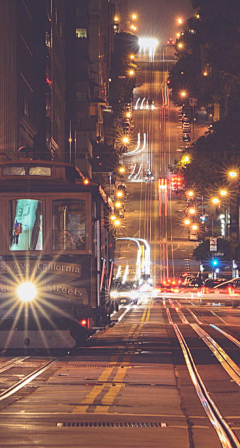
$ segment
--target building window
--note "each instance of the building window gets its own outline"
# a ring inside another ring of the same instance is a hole
[[[76,31],[76,37],[79,38],[87,38],[87,29],[85,28],[77,28]]]
[[[87,101],[87,96],[86,92],[76,92],[77,100],[79,102]]]

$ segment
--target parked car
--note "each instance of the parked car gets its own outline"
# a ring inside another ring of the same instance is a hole
[[[191,141],[191,139],[188,133],[183,133],[182,140],[186,142],[186,141],[189,142]]]

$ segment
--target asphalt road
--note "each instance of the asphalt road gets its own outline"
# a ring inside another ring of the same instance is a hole
[[[171,100],[170,91],[165,89],[168,72],[173,62],[149,62],[139,63],[136,89],[134,91],[132,127],[130,135],[131,141],[128,150],[122,157],[122,162],[127,168],[124,181],[127,185],[128,195],[125,205],[126,209],[123,225],[118,231],[118,237],[136,237],[145,238],[151,246],[152,262],[152,274],[156,282],[170,276],[177,276],[184,272],[199,272],[199,262],[192,261],[192,253],[197,243],[188,240],[188,229],[184,226],[183,221],[185,214],[186,203],[184,194],[173,191],[170,186],[171,173],[169,168],[185,149],[187,144],[182,141],[182,124],[179,118],[179,108],[175,107]],[[206,131],[207,127],[205,123],[197,123],[192,129],[191,136],[192,142]],[[158,179],[166,179],[167,184],[166,189],[159,190]],[[145,179],[148,172],[152,173],[154,177],[153,181],[146,182]],[[149,100],[154,106],[153,110],[147,108]],[[121,261],[124,257],[120,253]],[[135,263],[133,258],[131,265]]]
[[[217,433],[219,422],[224,422],[236,438],[240,439],[240,402],[239,398],[240,376],[239,340],[240,336],[239,310],[224,307],[200,306],[191,296],[165,295],[163,297],[144,297],[139,305],[122,308],[117,315],[122,317],[114,326],[98,332],[88,341],[86,347],[79,348],[70,354],[59,356],[42,352],[26,357],[24,353],[2,353],[0,363],[0,382],[1,386],[0,403],[0,447],[48,448],[72,447],[91,448],[133,447],[176,448],[214,448],[233,445],[221,445],[220,440],[229,436]],[[218,422],[214,421],[215,416],[208,415],[208,393],[215,413],[219,413]],[[187,349],[192,357],[191,365],[185,358]],[[44,367],[47,362],[51,364],[37,374],[38,369]],[[179,342],[177,331],[183,339]],[[35,372],[35,377],[30,378],[31,372]],[[27,379],[22,387],[20,382]],[[203,383],[200,388],[200,378]]]

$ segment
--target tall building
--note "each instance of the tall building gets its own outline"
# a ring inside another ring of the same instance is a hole
[[[113,20],[114,8],[112,3],[107,0],[67,0],[66,5],[66,28],[67,32],[66,59],[67,64],[66,87],[66,109],[67,113],[66,120],[66,127],[67,145],[71,156],[84,174],[90,177],[92,176],[92,159],[94,142],[102,143],[104,139],[103,120],[103,110],[106,106],[109,84],[109,77],[111,61],[111,56],[113,49]],[[72,71],[68,72],[70,66]]]
[[[0,48],[0,151],[14,157],[20,148],[25,147],[33,148],[33,152],[35,157],[64,159],[64,152],[65,138],[64,134],[65,100],[64,26],[64,0],[0,0],[0,27],[1,31]]]

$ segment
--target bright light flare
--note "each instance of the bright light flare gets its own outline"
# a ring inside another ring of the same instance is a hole
[[[156,51],[157,46],[159,45],[159,41],[157,39],[148,37],[140,37],[139,40],[139,47],[140,53],[149,53],[149,58],[150,60],[154,60],[154,56]]]
[[[22,302],[29,302],[33,301],[36,297],[37,293],[37,290],[34,284],[30,282],[22,282],[17,288],[17,294],[19,298]]]
[[[213,197],[215,198],[212,198],[212,203],[217,205],[218,203],[219,205],[220,201],[217,197]]]
[[[237,177],[238,173],[235,171],[229,171],[228,174],[230,178],[235,179]]]

